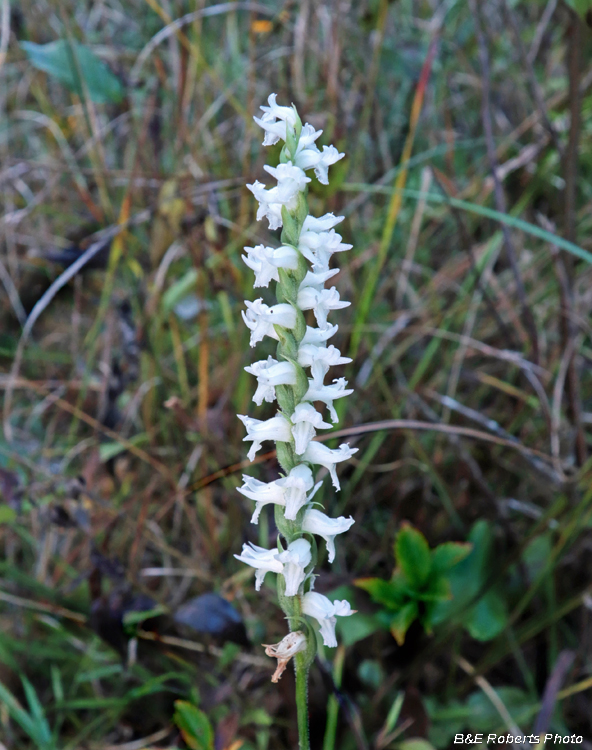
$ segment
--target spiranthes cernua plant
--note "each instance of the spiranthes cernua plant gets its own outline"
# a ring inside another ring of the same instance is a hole
[[[351,249],[334,229],[343,219],[330,213],[317,218],[309,215],[307,200],[308,171],[312,169],[321,183],[328,184],[328,168],[344,156],[332,145],[319,150],[316,142],[322,132],[302,123],[295,107],[278,106],[275,93],[270,95],[261,117],[254,120],[265,132],[263,146],[283,141],[279,165],[263,167],[277,184],[269,188],[257,181],[248,187],[259,203],[257,219],[267,218],[271,230],[282,228],[279,247],[245,247],[244,261],[255,273],[254,287],[266,287],[275,280],[277,304],[267,305],[262,298],[247,303],[243,318],[250,331],[251,347],[267,336],[277,340],[277,353],[246,368],[258,381],[253,400],[259,406],[264,401],[278,405],[276,415],[266,420],[239,415],[247,430],[245,440],[252,443],[248,456],[253,460],[263,441],[274,441],[283,474],[267,484],[245,474],[240,492],[255,502],[252,523],[257,523],[263,506],[273,503],[278,534],[276,550],[245,543],[237,558],[256,569],[256,587],[258,591],[268,571],[277,574],[278,597],[291,631],[280,643],[266,646],[266,653],[279,661],[272,679],[276,683],[290,659],[294,657],[300,749],[308,750],[307,687],[308,670],[316,652],[316,634],[311,621],[317,620],[325,646],[337,646],[335,634],[336,616],[347,616],[353,613],[348,601],[333,601],[313,590],[318,536],[325,540],[330,563],[335,558],[335,537],[351,528],[353,518],[330,518],[314,506],[313,497],[323,482],[315,483],[313,470],[316,465],[326,467],[336,490],[340,487],[335,465],[350,458],[356,450],[344,444],[333,450],[314,440],[317,430],[329,429],[339,420],[333,402],[352,393],[343,377],[326,382],[330,367],[350,362],[336,347],[327,343],[339,327],[328,322],[328,314],[351,304],[341,300],[336,287],[327,288],[325,283],[339,271],[329,268],[332,254]],[[318,326],[308,327],[303,313],[311,309]],[[313,406],[316,402],[327,407],[321,413]]]

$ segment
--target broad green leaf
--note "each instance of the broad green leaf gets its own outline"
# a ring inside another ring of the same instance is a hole
[[[468,556],[472,549],[471,543],[464,543],[446,542],[435,548],[432,552],[432,567],[434,571],[445,572],[449,570]]]
[[[499,730],[504,728],[504,722],[497,709],[483,692],[479,690],[474,692],[468,697],[466,705],[469,710],[466,728],[480,732],[486,732]],[[530,700],[524,691],[516,687],[500,687],[495,689],[498,696],[518,726],[525,730],[538,708],[537,704]]]
[[[418,606],[416,602],[410,602],[399,610],[391,619],[390,628],[392,634],[400,647],[404,643],[407,630],[418,615]]]
[[[423,534],[409,524],[405,524],[398,533],[395,544],[395,555],[397,563],[411,587],[416,590],[420,590],[426,583],[431,569],[431,557],[428,544]]]
[[[212,727],[205,713],[200,710],[195,706],[187,701],[177,700],[175,703],[175,711],[173,719],[180,731],[185,742],[191,750],[213,750],[214,746],[213,740],[214,738]]]
[[[36,68],[55,78],[82,98],[85,88],[94,103],[116,103],[122,100],[124,92],[120,81],[110,70],[88,47],[73,41],[61,39],[50,43],[42,45],[31,42],[21,42],[20,45],[27,55],[31,64]]]
[[[425,601],[440,601],[452,599],[452,593],[450,583],[446,577],[439,575],[432,575],[429,580],[427,586],[422,592],[418,594],[418,599]]]
[[[592,0],[566,0],[566,3],[588,23],[588,14],[592,14]]]
[[[473,638],[482,641],[487,641],[497,636],[505,627],[508,621],[508,615],[505,603],[502,597],[496,591],[490,591],[478,600],[476,604],[467,614],[463,619],[463,623]]]
[[[339,637],[338,639],[345,647],[350,646],[362,640],[384,627],[377,616],[358,613],[351,617],[345,617],[337,618],[337,629]]]
[[[378,578],[365,578],[354,580],[356,586],[368,592],[374,602],[381,604],[390,609],[399,609],[405,602],[408,597],[402,586],[402,576],[399,575],[397,579],[389,581]]]

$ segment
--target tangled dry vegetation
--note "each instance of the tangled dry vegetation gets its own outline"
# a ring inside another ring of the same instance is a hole
[[[339,289],[352,306],[341,312],[336,345],[354,361],[342,371],[355,389],[338,429],[359,451],[342,473],[339,497],[326,481],[321,500],[332,512],[356,518],[334,564],[322,571],[322,592],[351,596],[359,612],[313,668],[310,700],[313,749],[405,748],[413,736],[444,749],[460,731],[552,731],[592,738],[591,593],[592,253],[592,66],[590,30],[564,2],[460,2],[364,0],[198,3],[179,0],[2,1],[0,15],[1,104],[0,386],[4,397],[0,466],[0,747],[16,748],[213,747],[228,750],[280,750],[296,746],[292,674],[271,686],[272,665],[258,645],[286,632],[272,587],[254,595],[251,573],[232,557],[247,539],[268,547],[276,543],[273,516],[263,513],[258,528],[249,524],[251,505],[237,493],[246,452],[237,413],[249,413],[252,383],[243,368],[253,360],[240,312],[252,280],[240,259],[243,246],[270,238],[263,223],[256,223],[245,183],[261,179],[264,157],[252,116],[273,90],[348,155],[335,166],[331,186],[310,183],[311,212],[346,215],[341,232],[356,249],[340,262]],[[374,603],[354,582],[367,577],[389,578],[395,564],[392,542],[406,519],[434,546],[472,538],[475,556],[451,584],[464,604],[428,634],[414,621],[400,646],[388,629],[388,607]],[[193,707],[204,732],[197,745],[180,713]],[[277,476],[273,453],[256,461],[260,480]]]

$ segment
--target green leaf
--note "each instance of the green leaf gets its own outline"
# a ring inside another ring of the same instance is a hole
[[[408,599],[407,586],[401,574],[389,581],[377,578],[365,578],[354,580],[356,586],[368,592],[375,603],[381,604],[390,609],[398,610],[405,602]]]
[[[337,618],[337,629],[339,637],[338,639],[345,647],[350,646],[362,640],[384,627],[377,616],[358,613],[351,617],[345,617]]]
[[[395,544],[395,555],[397,563],[411,587],[416,590],[420,590],[426,583],[431,569],[431,557],[428,544],[423,534],[409,524],[404,524],[397,536]]]
[[[85,88],[91,100],[97,103],[117,103],[123,99],[124,93],[120,80],[110,70],[87,46],[63,39],[42,45],[31,42],[21,42],[20,46],[26,53],[30,63],[36,68],[55,78],[82,98]]]
[[[392,618],[390,624],[390,629],[392,634],[400,647],[404,643],[407,630],[418,615],[418,606],[416,602],[410,602],[399,610]]]
[[[566,0],[567,5],[568,5],[590,25],[588,18],[588,14],[592,13],[592,0]]]
[[[483,692],[479,690],[474,692],[468,697],[466,705],[469,710],[466,727],[470,730],[482,732],[504,731],[504,722],[497,709]],[[517,725],[523,728],[530,723],[531,717],[537,713],[538,706],[535,702],[531,701],[524,691],[515,687],[500,687],[494,689]]]
[[[498,635],[506,626],[508,621],[508,615],[505,603],[502,597],[495,591],[490,591],[484,596],[480,598],[476,605],[472,608],[462,622],[472,637],[481,641],[487,641],[492,639]]]
[[[437,601],[448,600],[452,598],[452,593],[450,583],[446,577],[439,575],[432,575],[429,580],[428,585],[425,590],[418,594],[418,599],[425,601]]]
[[[140,624],[146,620],[166,613],[167,609],[163,605],[158,605],[150,610],[136,611],[128,611],[124,613],[122,623],[125,631],[127,632],[134,631],[136,626]]]
[[[463,560],[470,554],[473,546],[469,543],[463,543],[447,542],[440,545],[433,550],[431,554],[432,558],[432,569],[439,572],[446,572]]]
[[[185,742],[191,750],[213,750],[214,746],[213,741],[214,736],[211,725],[205,713],[200,710],[195,706],[187,701],[177,700],[175,703],[175,711],[173,719],[180,731]]]

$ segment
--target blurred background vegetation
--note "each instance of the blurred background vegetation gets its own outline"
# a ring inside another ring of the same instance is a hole
[[[356,523],[318,579],[317,590],[350,599],[360,613],[340,623],[340,647],[322,650],[311,674],[310,710],[314,750],[426,750],[451,746],[455,732],[576,733],[592,749],[592,579],[592,336],[592,43],[586,2],[519,0],[298,0],[210,4],[203,0],[1,0],[0,5],[0,200],[0,386],[3,397],[0,470],[0,746],[4,750],[189,748],[225,750],[286,750],[296,745],[292,671],[276,687],[269,682],[273,666],[258,644],[278,641],[286,630],[271,581],[255,595],[251,572],[232,558],[244,541],[274,545],[273,515],[250,525],[251,505],[235,491],[247,464],[238,413],[271,416],[250,403],[255,384],[242,368],[254,359],[239,312],[253,294],[251,273],[240,260],[243,245],[277,241],[255,219],[255,202],[246,189],[279,154],[263,147],[252,117],[273,91],[348,155],[333,168],[330,186],[310,183],[311,212],[345,215],[342,232],[355,249],[339,258],[338,289],[353,305],[340,313],[336,345],[355,360],[342,372],[356,389],[338,428],[361,450],[341,471],[340,495],[325,481],[321,499],[331,515],[352,514]],[[268,452],[249,470],[261,479],[275,478],[278,464]],[[404,539],[412,539],[418,564],[407,565]]]

